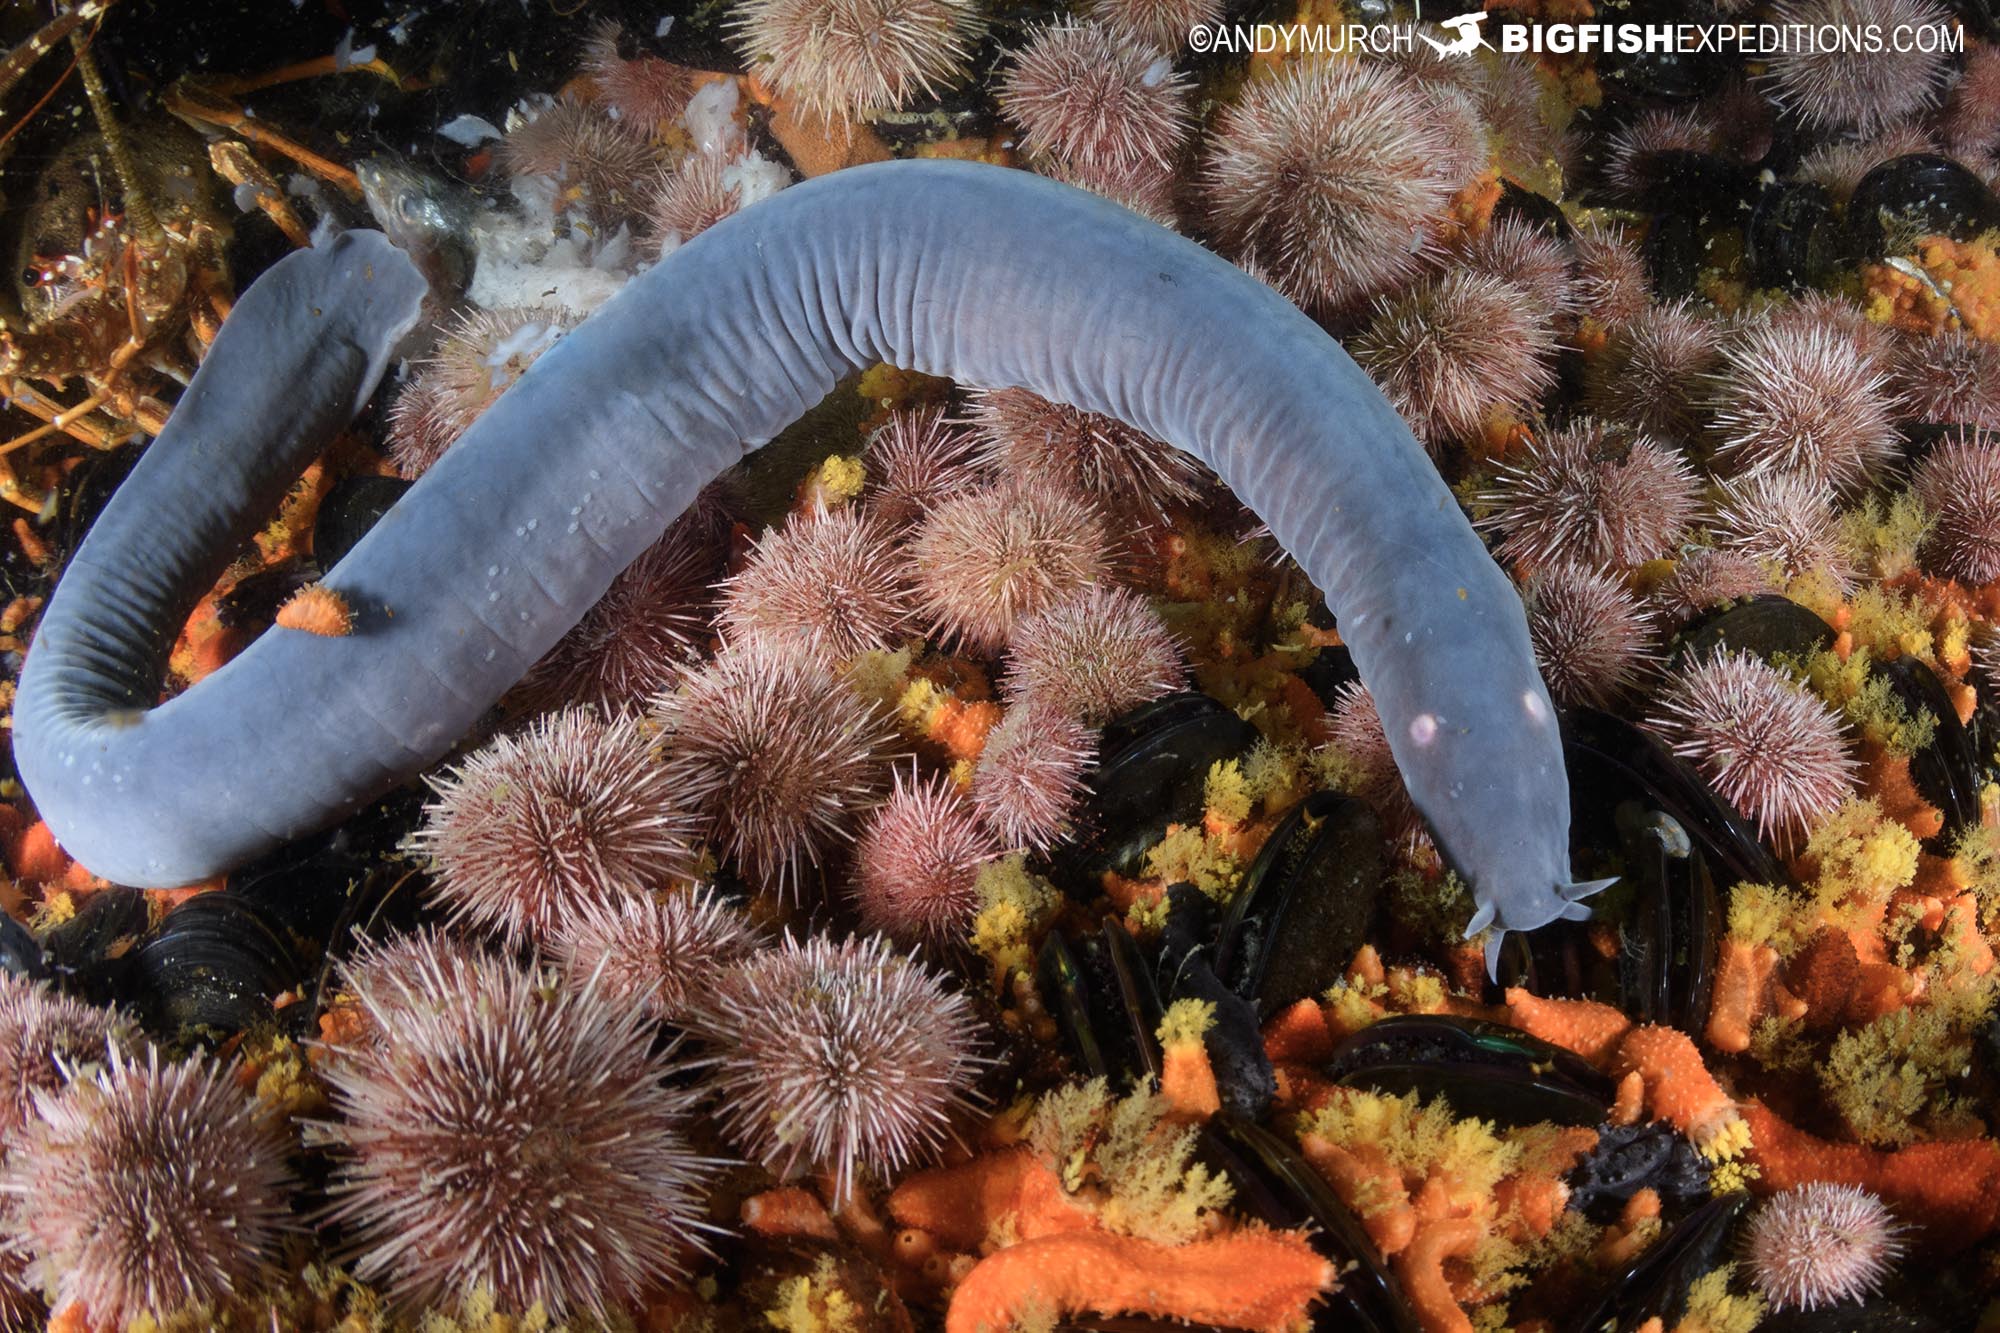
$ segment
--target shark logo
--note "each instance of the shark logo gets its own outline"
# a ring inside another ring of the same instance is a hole
[[[1464,56],[1488,44],[1480,33],[1480,25],[1489,17],[1485,11],[1478,11],[1443,21],[1439,26],[1454,34],[1453,41],[1444,42],[1422,33],[1418,34],[1441,56]]]

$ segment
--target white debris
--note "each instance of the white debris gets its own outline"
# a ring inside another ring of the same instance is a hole
[[[353,46],[354,30],[350,28],[343,33],[333,52],[335,71],[343,71],[358,65],[362,65],[374,60],[376,56],[376,47],[372,44],[358,48]]]
[[[670,14],[661,18],[657,24],[653,35],[656,40],[664,38],[671,29],[675,21],[675,16]]]
[[[752,150],[739,157],[724,168],[721,179],[725,188],[733,188],[738,192],[739,208],[746,208],[776,193],[791,183],[789,172],[781,165]]]
[[[682,122],[693,141],[696,151],[734,156],[744,145],[742,132],[734,120],[738,99],[737,82],[732,79],[718,79],[704,85],[690,100],[682,115]]]
[[[461,114],[443,125],[437,131],[440,136],[463,147],[472,148],[485,141],[504,137],[502,131],[483,118],[468,114]]]

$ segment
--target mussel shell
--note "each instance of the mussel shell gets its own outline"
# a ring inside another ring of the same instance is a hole
[[[1144,853],[1161,840],[1170,824],[1194,824],[1203,816],[1207,774],[1213,764],[1238,757],[1255,743],[1258,733],[1253,726],[1207,695],[1189,692],[1160,699],[1108,723],[1102,736],[1100,761],[1089,781],[1090,792],[1078,822],[1085,831],[1054,866],[1063,880],[1078,886],[1096,886],[1106,869],[1129,876],[1140,871]]]
[[[1919,794],[1943,812],[1945,824],[1931,843],[1932,851],[1943,851],[1979,819],[1980,763],[1971,738],[1937,676],[1923,662],[1907,655],[1871,665],[1871,674],[1887,680],[1892,691],[1913,717],[1927,712],[1935,721],[1931,742],[1910,756],[1911,779]]]
[[[1793,1309],[1774,1312],[1757,1325],[1757,1333],[1951,1333],[1973,1326],[1963,1321],[1967,1314],[1947,1315],[1877,1297],[1808,1310]]]
[[[1646,234],[1641,248],[1655,299],[1670,303],[1693,294],[1701,271],[1705,250],[1704,234],[1693,218],[1679,211],[1658,214]]]
[[[43,980],[51,974],[50,959],[43,947],[26,927],[6,911],[0,909],[0,971],[25,980]]]
[[[1759,840],[1754,829],[1685,762],[1651,737],[1624,720],[1597,710],[1581,708],[1563,712],[1562,729],[1573,803],[1572,848],[1605,845],[1603,820],[1609,815],[1614,830],[1616,806],[1631,801],[1671,816],[1703,854],[1710,871],[1726,883],[1791,884],[1789,872]]]
[[[1754,285],[1791,290],[1817,282],[1834,269],[1841,249],[1831,196],[1816,183],[1774,181],[1760,192],[1745,227],[1745,257]]]
[[[1760,594],[1743,602],[1697,619],[1678,634],[1668,667],[1671,671],[1690,661],[1702,661],[1721,651],[1746,651],[1768,661],[1779,656],[1800,657],[1831,646],[1836,635],[1813,611],[1777,594]]]
[[[1322,1178],[1295,1150],[1262,1125],[1225,1113],[1214,1117],[1200,1132],[1198,1152],[1201,1161],[1231,1182],[1235,1191],[1233,1207],[1277,1228],[1311,1227],[1313,1245],[1340,1269],[1340,1286],[1314,1309],[1313,1328],[1328,1333],[1420,1333],[1421,1327],[1396,1278],[1357,1217]]]
[[[1673,817],[1657,810],[1625,805],[1617,815],[1624,856],[1625,878],[1634,891],[1631,912],[1622,929],[1618,960],[1623,1006],[1637,1021],[1700,1030],[1709,1012],[1715,958],[1723,930],[1722,902],[1704,852]]]
[[[282,928],[254,904],[226,891],[200,894],[175,907],[141,943],[134,956],[135,999],[143,1021],[155,1032],[171,1037],[200,1032],[234,1033],[271,1017],[273,998],[304,980],[307,970]]]
[[[1558,203],[1503,177],[1500,186],[1500,194],[1492,211],[1492,220],[1496,222],[1512,217],[1528,223],[1558,239],[1566,240],[1574,228]]]
[[[1734,1226],[1746,1208],[1749,1196],[1736,1192],[1710,1199],[1667,1228],[1666,1234],[1640,1254],[1625,1270],[1606,1283],[1596,1298],[1576,1305],[1573,1316],[1562,1325],[1563,1333],[1601,1333],[1604,1329],[1635,1330],[1656,1314],[1666,1328],[1672,1328],[1685,1309],[1687,1291],[1692,1282],[1720,1264]]]
[[[1473,1116],[1510,1126],[1545,1122],[1590,1127],[1604,1122],[1616,1093],[1612,1080],[1573,1053],[1505,1025],[1441,1015],[1410,1015],[1383,1019],[1342,1041],[1327,1064],[1327,1074],[1343,1086],[1366,1088],[1395,1096],[1415,1091],[1425,1101],[1442,1096],[1460,1117]]]
[[[1335,706],[1339,689],[1342,685],[1359,680],[1359,672],[1353,661],[1349,650],[1343,645],[1321,649],[1312,662],[1297,670],[1296,674],[1314,693],[1323,705],[1330,709]]]
[[[131,971],[134,952],[151,923],[146,895],[138,889],[114,887],[91,894],[70,919],[48,932],[41,943],[51,971],[65,990],[103,1004],[120,1002]]]
[[[1156,1035],[1160,1005],[1145,964],[1135,957],[1136,946],[1116,921],[1106,923],[1103,934],[1072,941],[1060,931],[1050,931],[1038,958],[1038,981],[1044,1001],[1076,1068],[1087,1078],[1105,1078],[1121,1089],[1132,1076],[1158,1077],[1161,1067]]]
[[[1252,1003],[1261,1019],[1302,998],[1320,994],[1340,978],[1365,938],[1385,883],[1385,854],[1379,821],[1364,803],[1323,791],[1300,803],[1281,820],[1250,867],[1225,923],[1217,946],[1215,971],[1232,991]]]
[[[1933,154],[1910,154],[1884,162],[1867,173],[1857,185],[1847,207],[1847,228],[1850,250],[1860,260],[1885,258],[1892,243],[1902,238],[1940,234],[1964,241],[2000,225],[2000,200],[1978,176],[1952,159]]]
[[[315,561],[322,571],[330,569],[346,555],[414,483],[395,477],[363,475],[344,478],[333,485],[321,502],[313,527],[312,547]]]

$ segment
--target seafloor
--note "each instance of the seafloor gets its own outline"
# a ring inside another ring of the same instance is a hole
[[[1156,1329],[1722,1333],[2000,1328],[2000,729],[2000,45],[1978,0],[1532,2],[1493,21],[1929,25],[1958,50],[1532,56],[1195,51],[1194,26],[1410,19],[1370,5],[1100,0],[1071,9],[966,0],[188,4],[117,2],[0,14],[6,255],[0,630],[7,702],[66,562],[169,412],[235,297],[279,257],[349,227],[382,226],[433,280],[424,320],[371,400],[162,644],[163,698],[194,689],[262,634],[347,634],[348,608],[318,580],[520,374],[638,271],[798,180],[889,157],[984,161],[1089,188],[1236,261],[1338,337],[1406,418],[1519,591],[1566,746],[1576,880],[1615,878],[1584,919],[1508,936],[1489,980],[1475,894],[1431,841],[1328,607],[1252,512],[1172,444],[1022,391],[871,368],[714,484],[447,757],[349,820],[186,889],[122,888],[70,857],[7,761],[0,771],[0,1329],[672,1330]]]

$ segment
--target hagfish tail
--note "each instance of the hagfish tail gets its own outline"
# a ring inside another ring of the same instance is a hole
[[[363,402],[419,310],[423,279],[380,235],[359,232],[284,260],[244,294],[175,414],[76,553],[44,617],[23,673],[15,714],[15,758],[38,809],[66,848],[92,871],[128,885],[169,886],[195,881],[332,821],[439,758],[719,473],[805,412],[849,372],[881,361],[980,386],[1016,386],[1122,420],[1190,451],[1216,470],[1320,586],[1377,704],[1410,794],[1479,900],[1478,924],[1522,931],[1582,910],[1568,873],[1569,800],[1555,716],[1532,654],[1522,605],[1401,418],[1335,341],[1278,294],[1196,244],[1096,197],[1019,171],[962,163],[896,162],[844,171],[794,187],[705,232],[651,269],[540,359],[324,580],[353,607],[354,633],[340,639],[274,630],[188,693],[153,707],[173,632],[288,484]]]

